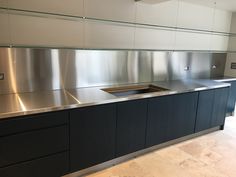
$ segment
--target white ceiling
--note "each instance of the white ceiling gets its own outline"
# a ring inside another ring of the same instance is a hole
[[[184,1],[193,3],[202,5],[207,6],[214,7],[215,2],[216,4],[216,6],[217,8],[226,10],[236,12],[236,0],[182,0]]]

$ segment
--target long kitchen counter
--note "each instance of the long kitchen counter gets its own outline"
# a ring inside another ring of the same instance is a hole
[[[151,84],[160,87],[168,89],[167,91],[155,92],[121,97],[117,97],[113,95],[102,90],[101,89],[119,86],[122,85],[115,85],[98,87],[94,87],[62,90],[44,91],[28,93],[12,94],[8,94],[0,95],[0,119],[4,119],[12,117],[46,112],[62,110],[82,107],[102,104],[109,103],[113,103],[123,101],[154,97],[174,94],[205,90],[225,87],[229,87],[231,85],[227,83],[218,82],[213,80],[203,79],[205,80],[190,80],[182,81],[178,80],[174,81],[164,81],[149,83],[131,84],[134,85],[140,85]]]

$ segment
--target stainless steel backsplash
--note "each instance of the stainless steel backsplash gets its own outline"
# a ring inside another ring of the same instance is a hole
[[[196,78],[206,78],[222,76],[224,73],[226,58],[226,53],[176,52],[148,51],[140,51],[86,50],[60,49],[42,49],[20,48],[0,48],[0,73],[4,73],[4,80],[0,80],[0,94],[27,92],[43,90],[50,90],[86,87],[119,84],[139,83],[155,81],[174,80]]]

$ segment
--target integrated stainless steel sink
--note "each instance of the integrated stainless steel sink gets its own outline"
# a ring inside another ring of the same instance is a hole
[[[150,84],[148,85],[139,85],[125,86],[109,88],[101,89],[104,91],[119,97],[132,95],[139,94],[150,93],[154,92],[158,92],[167,91],[168,89],[160,87]]]

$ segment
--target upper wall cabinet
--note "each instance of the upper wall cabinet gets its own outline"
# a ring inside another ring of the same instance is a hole
[[[207,30],[211,30],[212,28],[214,12],[214,8],[207,7],[190,3],[188,3],[181,1],[180,0],[179,5],[178,19],[177,26],[179,27],[196,29]]]
[[[85,47],[90,48],[99,48],[104,49],[102,48],[121,49],[128,49],[133,48],[134,38],[134,26],[130,25],[130,26],[123,25],[121,24],[111,23],[92,21],[86,21],[85,24]]]
[[[178,6],[178,1],[174,0],[172,1],[168,1],[155,4],[150,4],[141,2],[137,2],[137,11],[136,22],[139,23],[152,24],[166,26],[174,26],[176,25]]]
[[[176,32],[176,37],[175,50],[209,50],[210,46],[210,42],[211,36],[210,34],[204,34],[192,32]]]
[[[104,19],[114,20],[121,21],[125,21],[134,22],[135,16],[135,1],[133,0],[85,0],[85,16],[90,17]]]
[[[228,50],[232,51],[236,51],[236,36],[231,36],[229,40],[229,43]],[[231,27],[230,32],[232,33],[236,33],[236,13],[234,13],[232,14],[231,23]]]
[[[230,32],[235,33],[236,33],[236,12],[234,12],[233,14],[232,12],[231,25]]]
[[[227,11],[216,9],[215,10],[215,15],[214,17],[212,30],[215,31],[222,32],[226,32],[226,33],[230,32],[230,28],[231,24],[232,13]],[[210,50],[226,51],[228,50],[228,46],[229,38],[228,36],[221,35],[217,35],[213,34],[211,37],[211,41]]]
[[[236,36],[231,36],[233,37],[230,37],[228,46],[228,50],[231,51],[236,51]]]
[[[83,0],[8,0],[9,7],[11,8],[22,9],[27,10],[44,12],[57,13],[63,14],[74,15],[82,16],[83,14]]]
[[[0,32],[1,30],[0,35],[0,45],[6,45],[10,43],[9,25],[8,15],[6,11],[4,10],[0,10],[0,28],[1,28]]]
[[[232,17],[232,13],[228,11],[217,9],[215,9],[215,13],[213,25],[213,29],[214,31],[225,32],[227,33],[230,32],[231,21]]]
[[[226,51],[228,50],[228,46],[229,38],[228,36],[218,35],[214,35],[214,33],[211,37],[211,41],[210,50],[222,51]]]
[[[58,19],[38,17],[18,15],[10,15],[10,26],[12,39],[12,43],[18,45],[25,45],[48,46],[71,47],[83,47],[83,25],[82,21],[77,21]]]
[[[146,28],[144,27],[140,28],[140,27],[136,29],[135,38],[135,48],[140,49],[155,49],[172,50],[174,46],[175,34],[175,32],[174,31],[162,30],[154,28]]]

